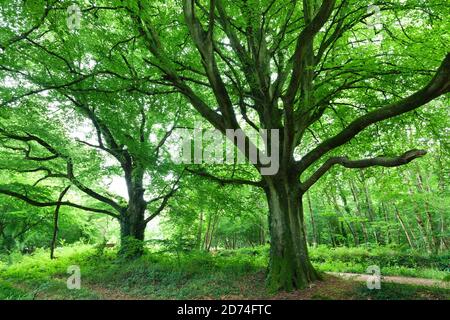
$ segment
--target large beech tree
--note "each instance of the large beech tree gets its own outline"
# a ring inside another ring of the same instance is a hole
[[[149,114],[143,109],[139,121],[141,129],[134,132],[138,135],[133,137],[122,130],[121,123],[117,123],[115,119],[105,120],[84,102],[83,106],[76,104],[68,106],[84,115],[91,123],[98,143],[92,143],[79,138],[65,136],[64,132],[54,127],[58,122],[57,118],[52,118],[50,122],[30,115],[28,120],[19,125],[9,117],[10,124],[0,123],[0,149],[3,153],[0,162],[0,169],[15,173],[17,177],[21,175],[34,182],[30,184],[3,181],[0,185],[0,193],[19,199],[33,206],[40,207],[68,206],[89,212],[104,214],[117,219],[120,225],[121,251],[123,255],[133,257],[142,253],[145,229],[148,223],[161,213],[166,207],[169,200],[178,189],[181,176],[167,167],[162,170],[162,165],[158,160],[158,154],[162,145],[170,132],[166,133],[162,139],[153,144],[149,142],[150,129],[144,124]],[[85,205],[69,199],[53,199],[46,195],[40,194],[44,185],[53,189],[55,185],[74,185],[79,192],[92,200],[93,205]],[[127,194],[125,198],[108,190],[105,179],[112,176],[121,176]],[[109,156],[115,161],[109,165],[104,165],[104,159]],[[29,108],[26,113],[39,111],[36,107]],[[156,175],[155,168],[159,166],[160,177]],[[169,179],[165,179],[163,175],[175,175]],[[146,174],[152,178],[151,182],[145,179]],[[23,114],[20,110],[14,109],[15,113]],[[132,111],[129,102],[127,111]],[[128,124],[133,129],[131,120]],[[43,115],[49,114],[43,110]],[[72,121],[69,116],[66,121]],[[67,110],[65,106],[60,110]],[[122,108],[127,109],[123,104]]]
[[[182,8],[175,2],[117,1],[125,6],[144,44],[153,56],[148,62],[159,69],[166,84],[174,87],[187,98],[195,109],[218,130],[225,134],[226,129],[280,129],[279,170],[277,174],[262,176],[259,181],[223,180],[230,183],[246,183],[262,187],[267,195],[269,210],[271,245],[268,285],[273,289],[303,288],[319,277],[309,261],[303,222],[303,194],[335,164],[350,168],[365,168],[371,166],[400,166],[424,155],[424,150],[406,150],[401,155],[368,157],[362,160],[351,160],[344,156],[328,156],[370,126],[414,110],[450,91],[450,55],[445,44],[429,43],[437,38],[426,40],[427,34],[416,27],[426,25],[441,35],[445,27],[440,19],[449,10],[439,1],[424,5],[414,1],[404,3],[382,2],[373,10],[358,1],[335,0],[271,1],[256,0],[232,1],[215,0],[207,1],[182,0]],[[339,105],[347,107],[342,127],[336,130],[330,121],[330,113]],[[441,61],[425,61],[423,55],[408,51],[419,43],[423,51],[433,45],[433,56],[440,56]],[[377,18],[379,12],[394,24],[379,31],[366,20]],[[316,138],[316,124],[326,120],[334,130],[326,130]],[[396,15],[400,11],[421,22],[414,25],[406,19],[402,20]],[[255,168],[261,172],[262,163],[256,163]],[[411,66],[412,61],[419,59],[422,63]],[[310,134],[319,141],[311,143]],[[437,17],[428,23],[428,17]]]
[[[104,21],[92,19],[92,24],[84,23],[85,33],[72,34],[66,24],[65,7],[59,7],[59,1],[36,2],[34,7],[22,7],[16,2],[4,9],[16,12],[23,20],[19,23],[25,31],[16,36],[12,35],[18,17],[5,16],[6,29],[2,32],[0,78],[2,84],[0,118],[0,170],[12,171],[17,177],[26,176],[29,183],[21,183],[3,181],[0,185],[0,194],[11,196],[37,207],[51,207],[68,206],[90,212],[105,214],[117,219],[120,225],[122,253],[134,256],[142,253],[144,234],[147,224],[162,212],[179,187],[181,172],[162,159],[162,147],[172,132],[179,109],[173,107],[162,116],[161,111],[180,101],[171,90],[162,92],[148,87],[148,77],[141,77],[128,62],[135,59],[136,51],[122,42],[125,31],[118,33],[113,30],[98,30]],[[68,185],[73,185],[74,189],[91,200],[89,206],[74,200],[69,194],[63,199],[42,194],[42,188],[64,188]],[[113,194],[105,184],[109,177],[119,177],[126,195]],[[105,52],[104,45],[111,49]]]

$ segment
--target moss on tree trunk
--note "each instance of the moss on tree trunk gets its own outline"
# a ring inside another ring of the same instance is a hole
[[[146,223],[145,222],[145,203],[143,200],[136,203],[130,202],[128,209],[121,215],[120,223],[121,239],[121,244],[119,252],[119,255],[125,258],[130,259],[138,257],[143,254]]]
[[[301,289],[306,288],[308,284],[321,278],[313,267],[309,259],[306,238],[303,226],[303,216],[302,195],[298,184],[287,183],[287,179],[275,180],[266,188],[266,192],[268,200],[270,216],[269,215],[271,242],[270,257],[267,282],[269,290],[273,291]]]

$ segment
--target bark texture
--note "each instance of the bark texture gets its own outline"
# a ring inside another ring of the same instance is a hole
[[[289,290],[305,288],[313,281],[320,279],[320,277],[313,267],[309,259],[306,236],[304,232],[303,223],[304,225],[303,216],[302,193],[299,187],[299,184],[291,181],[287,178],[281,179],[274,179],[265,189],[268,201],[270,216],[269,216],[271,243],[269,269],[267,281],[269,289],[274,291],[281,290]]]

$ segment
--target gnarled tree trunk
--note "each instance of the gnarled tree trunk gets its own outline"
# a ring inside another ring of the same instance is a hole
[[[145,213],[147,207],[147,203],[144,198],[143,177],[144,172],[140,167],[126,171],[126,178],[129,197],[128,206],[123,211],[120,218],[121,240],[121,246],[119,254],[127,258],[133,258],[142,255],[144,246],[145,228],[146,228]]]
[[[303,217],[302,194],[298,181],[289,181],[288,177],[279,178],[269,179],[265,189],[268,201],[269,209],[269,217],[271,241],[270,258],[267,282],[270,290],[288,290],[305,288],[310,283],[320,278],[319,274],[315,271],[309,259],[306,238],[303,226]]]
[[[124,213],[121,217],[120,221],[120,225],[121,245],[119,252],[120,255],[131,258],[136,257],[142,255],[143,251],[143,246],[144,236],[146,224],[144,220],[144,214],[145,210],[140,210],[139,208],[135,208],[129,207]]]

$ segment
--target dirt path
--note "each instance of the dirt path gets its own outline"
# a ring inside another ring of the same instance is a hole
[[[83,282],[82,287],[99,296],[99,300],[145,300],[149,298],[142,296],[131,295],[123,291],[93,283],[89,283]],[[65,282],[65,279],[57,278],[52,278],[55,280],[61,282]]]
[[[438,280],[421,278],[406,277],[396,276],[381,276],[381,282],[416,285],[427,286],[433,286],[441,288],[445,288],[450,289],[450,283]],[[340,277],[346,279],[362,282],[366,282],[368,279],[372,279],[373,276],[365,274],[347,273],[327,272],[327,274]]]
[[[85,287],[92,292],[100,296],[100,300],[145,300],[149,298],[147,298],[143,296],[131,295],[122,291],[113,289],[99,285],[91,284],[84,284]]]

